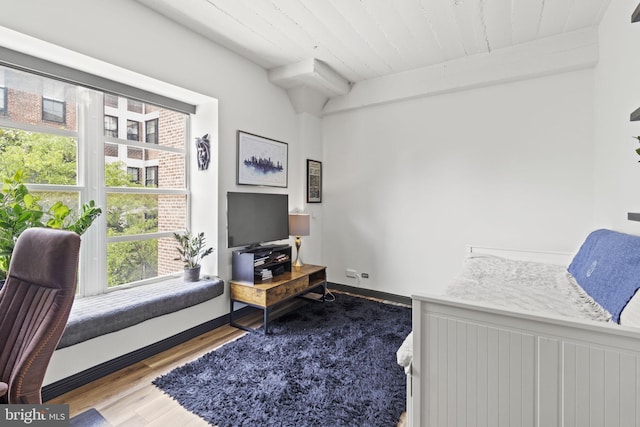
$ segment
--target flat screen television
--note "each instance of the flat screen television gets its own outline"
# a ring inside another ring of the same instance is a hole
[[[262,243],[285,239],[289,239],[288,210],[288,194],[227,192],[227,218],[228,248],[243,246],[256,246]]]

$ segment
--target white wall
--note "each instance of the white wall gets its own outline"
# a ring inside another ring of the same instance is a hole
[[[593,221],[594,116],[593,101],[593,68],[538,78],[369,107],[325,116],[322,127],[325,171],[323,255],[331,281],[404,295],[416,292],[440,292],[459,268],[466,243],[501,247],[573,251],[590,229]],[[370,279],[347,279],[345,274],[346,267],[370,274]]]
[[[0,26],[13,30],[162,81],[217,99],[217,120],[215,114],[215,103],[209,103],[206,107],[211,115],[211,123],[194,123],[194,137],[209,132],[218,136],[211,139],[213,158],[209,171],[201,172],[195,167],[194,146],[190,146],[194,173],[190,176],[193,192],[192,228],[217,241],[216,259],[206,257],[203,263],[203,274],[217,274],[228,282],[231,275],[231,253],[226,247],[226,191],[288,192],[292,190],[236,186],[236,133],[239,129],[287,142],[291,158],[298,158],[298,120],[285,91],[269,82],[264,69],[152,12],[135,1],[125,0],[96,1],[66,0],[62,3],[44,0],[0,1]],[[221,316],[229,312],[228,284],[224,295],[200,307],[181,311],[173,320],[146,322],[134,332],[141,339],[130,339],[131,333],[119,341],[118,351],[113,352],[113,338],[95,339],[91,344],[91,350],[66,348],[63,356],[55,355],[48,374],[48,383],[171,335],[179,331]],[[290,171],[289,182],[298,182],[305,178],[301,166]],[[0,44],[9,47],[15,41],[4,38]],[[59,59],[68,62],[74,55]],[[83,69],[81,63],[70,64]]]
[[[322,119],[311,114],[303,112],[298,114],[298,138],[300,149],[295,163],[299,166],[299,179],[295,182],[290,182],[291,194],[290,204],[302,212],[310,214],[310,235],[302,237],[301,258],[304,263],[309,264],[324,265],[322,256],[323,228],[323,204],[311,203],[306,203],[307,165],[307,159],[322,161]]]
[[[600,25],[600,60],[595,70],[595,109],[596,113],[595,130],[596,153],[595,157],[596,167],[595,209],[597,227],[607,227],[634,234],[640,234],[640,223],[627,220],[627,212],[640,212],[640,157],[633,151],[640,146],[632,136],[640,136],[640,122],[630,122],[629,117],[630,113],[640,106],[640,27],[640,23],[630,23],[631,14],[638,5],[638,0],[618,0],[611,3]]]

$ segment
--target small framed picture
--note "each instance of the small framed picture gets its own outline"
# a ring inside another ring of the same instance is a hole
[[[321,203],[322,199],[322,163],[318,161],[307,159],[307,203]]]
[[[237,135],[237,183],[243,185],[251,185],[281,187],[288,187],[288,144],[283,142],[260,136],[238,130]]]

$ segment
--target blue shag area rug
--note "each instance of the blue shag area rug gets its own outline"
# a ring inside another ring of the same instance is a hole
[[[396,363],[396,352],[411,329],[411,309],[406,307],[376,302],[338,293],[334,302],[312,302],[269,323],[271,335],[265,336],[261,330],[246,335],[194,361],[155,379],[153,383],[189,410],[214,425],[222,427],[233,426],[395,426],[406,406],[406,379],[403,368]]]

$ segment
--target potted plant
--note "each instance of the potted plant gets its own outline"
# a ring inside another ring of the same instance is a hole
[[[100,208],[96,207],[93,200],[83,205],[78,218],[74,221],[70,222],[71,209],[59,201],[55,203],[46,211],[40,204],[40,198],[31,194],[24,183],[24,173],[20,169],[13,177],[4,179],[0,193],[0,280],[5,280],[15,244],[21,233],[28,228],[35,227],[47,227],[73,231],[80,235],[84,233],[92,223],[102,212]]]
[[[206,248],[204,232],[197,234],[193,234],[188,230],[182,233],[174,233],[174,237],[178,243],[177,250],[180,256],[174,259],[179,260],[183,262],[184,266],[184,277],[186,281],[194,282],[199,280],[201,264],[200,266],[200,260],[214,251],[212,247]]]

